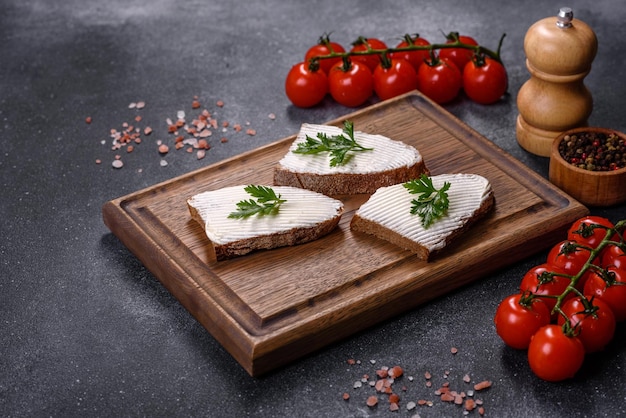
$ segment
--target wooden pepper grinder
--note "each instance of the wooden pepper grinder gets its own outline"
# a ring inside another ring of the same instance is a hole
[[[585,126],[593,108],[592,95],[582,81],[589,72],[597,51],[597,38],[592,29],[583,22],[573,17],[572,9],[563,6],[556,17],[549,17],[538,21],[529,28],[524,39],[524,50],[527,58],[526,65],[531,77],[519,90],[517,100],[519,115],[517,119],[516,132],[518,142],[525,150],[540,156],[549,156],[553,141],[560,133],[576,127]]]

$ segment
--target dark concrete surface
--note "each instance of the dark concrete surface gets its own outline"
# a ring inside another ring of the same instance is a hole
[[[626,329],[621,324],[616,339],[603,354],[590,356],[575,379],[557,384],[541,382],[529,370],[524,353],[505,348],[494,331],[492,318],[499,300],[514,291],[523,273],[546,257],[543,251],[455,292],[360,333],[261,378],[251,378],[107,229],[101,220],[101,206],[105,202],[295,133],[302,122],[322,123],[353,111],[327,100],[319,107],[305,110],[292,107],[283,92],[285,74],[323,32],[332,32],[332,39],[346,45],[361,34],[395,42],[405,33],[419,33],[432,41],[453,30],[472,35],[482,44],[495,48],[502,33],[506,33],[502,54],[510,76],[510,95],[498,104],[481,107],[461,97],[445,108],[537,172],[547,176],[548,160],[522,151],[515,141],[516,93],[528,77],[521,43],[529,25],[567,5],[597,32],[600,49],[586,82],[596,101],[590,124],[626,131],[625,9],[621,0],[556,2],[539,0],[510,3],[493,0],[385,1],[188,1],[0,0],[0,286],[0,417],[193,416],[282,417],[464,416],[460,406],[440,402],[423,381],[424,371],[431,371],[435,388],[447,379],[455,390],[469,390],[461,378],[468,372],[474,381],[491,380],[494,386],[478,394],[489,417],[626,417]],[[226,144],[211,137],[212,148],[202,160],[183,152],[171,152],[163,158],[156,152],[156,140],[171,141],[164,121],[181,109],[192,115],[191,102],[195,96],[218,117],[256,129],[255,137],[228,131]],[[384,400],[374,410],[364,406],[371,387],[353,388],[354,383],[380,366],[400,364],[406,371],[400,412],[390,412]],[[123,169],[111,168],[110,128],[122,129],[124,121],[154,128],[154,133],[131,154],[122,153]],[[626,205],[591,211],[615,221],[626,217]],[[407,411],[405,404],[420,399],[434,400],[434,406]],[[129,102],[146,101],[145,109],[128,109]],[[347,365],[349,358],[360,360],[360,365]]]

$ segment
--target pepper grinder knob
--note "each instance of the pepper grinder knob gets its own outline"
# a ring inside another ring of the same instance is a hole
[[[589,73],[597,51],[597,38],[592,29],[585,23],[575,18],[571,7],[562,7],[557,15],[537,21],[528,29],[524,41],[524,49],[526,56],[526,65],[531,77],[519,90],[517,100],[519,114],[516,125],[517,140],[521,147],[534,154],[546,157],[550,155],[551,145],[555,138],[564,131],[586,125],[593,108],[593,101],[591,93],[584,84],[584,79]]]

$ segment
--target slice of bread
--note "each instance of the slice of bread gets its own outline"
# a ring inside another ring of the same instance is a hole
[[[204,227],[207,236],[212,244],[210,258],[219,261],[243,255],[257,250],[296,245],[317,239],[329,233],[337,226],[344,211],[343,202],[315,192],[299,188],[283,186],[269,186],[282,199],[287,200],[279,206],[278,213],[260,216],[256,215],[240,219],[229,218],[229,214],[237,210],[237,202],[252,199],[243,185],[223,188],[196,194],[186,201],[192,217]]]
[[[468,229],[470,225],[488,213],[494,205],[495,201],[493,190],[488,180],[481,176],[473,174],[444,174],[431,177],[434,188],[439,189],[447,182],[451,183],[448,192],[449,207],[445,216],[437,220],[426,229],[422,225],[419,215],[411,214],[412,201],[417,196],[411,193],[401,184],[385,187],[378,190],[359,208],[352,218],[350,226],[352,230],[364,232],[390,242],[404,249],[414,252],[419,259],[428,261],[432,256],[441,251],[455,238]]]
[[[337,126],[305,124],[301,128],[289,151],[278,163],[274,171],[274,184],[298,187],[315,191],[328,195],[336,195],[372,193],[380,187],[406,182],[428,172],[422,156],[417,149],[402,142],[393,140],[381,135],[375,135],[354,131],[354,138],[357,143],[373,150],[356,152],[350,151],[348,160],[344,165],[330,166],[331,156],[326,152],[315,154],[298,154],[293,152],[299,144],[305,142],[307,135],[314,138],[321,132],[329,136],[342,134],[343,130]]]

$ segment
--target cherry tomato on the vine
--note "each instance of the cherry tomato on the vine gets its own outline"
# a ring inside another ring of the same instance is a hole
[[[293,66],[290,70],[286,78],[285,85],[286,94],[290,101],[296,106],[305,108],[314,106],[323,100],[328,91],[328,78],[324,72],[316,68],[307,62],[302,62]]]
[[[427,49],[423,50],[402,51],[390,53],[391,58],[399,58],[404,59],[410,63],[417,72],[422,64],[430,58],[430,52]],[[410,35],[406,35],[403,41],[401,41],[395,48],[402,48],[414,45],[419,46],[426,46],[430,45],[429,41],[416,35],[412,37]]]
[[[626,270],[626,253],[619,247],[615,245],[609,245],[604,251],[601,258],[601,263],[603,267],[613,266],[622,270]]]
[[[580,340],[585,348],[586,353],[590,353],[601,351],[614,337],[616,326],[616,320],[613,312],[609,305],[601,299],[588,297],[586,302],[579,297],[568,299],[561,307],[561,309],[569,321],[571,326],[575,329]],[[565,317],[559,314],[558,324],[562,325],[565,321]]]
[[[546,260],[547,264],[551,265],[572,276],[577,275],[589,259],[591,253],[588,249],[582,248],[574,241],[568,240],[564,240],[554,246],[549,252]],[[582,291],[584,287],[584,283],[588,276],[587,271],[578,281],[576,288]]]
[[[586,216],[575,221],[569,229],[567,237],[569,239],[592,248],[596,248],[606,235],[607,228],[613,228],[614,226],[612,222],[605,218],[597,216]]]
[[[615,316],[617,322],[626,321],[626,270],[619,269],[609,266],[606,270],[606,277],[602,274],[595,274],[590,276],[585,285],[584,290],[584,295],[591,295],[601,299],[609,305]]]
[[[388,49],[386,43],[376,38],[369,38],[359,37],[352,45],[351,52],[363,52],[371,49],[378,50]],[[372,73],[379,63],[381,59],[380,55],[376,54],[370,54],[368,55],[356,55],[351,57],[352,61],[365,63]]]
[[[531,338],[537,331],[540,328],[550,323],[551,315],[547,305],[540,299],[528,294],[521,293],[508,296],[501,302],[496,311],[494,321],[497,333],[506,344],[511,347],[517,349],[524,349],[528,348]]]
[[[412,65],[407,61],[403,59],[390,59],[384,58],[376,68],[373,74],[374,90],[377,95],[382,101],[416,89],[417,85],[417,75]]]
[[[554,266],[545,263],[534,267],[527,271],[523,277],[520,286],[521,292],[530,292],[540,297],[546,304],[551,312],[556,304],[556,297],[562,294],[570,283],[570,278],[561,275],[566,273]]]
[[[446,59],[442,59],[434,58],[433,60],[425,62],[418,70],[418,82],[417,84],[418,90],[435,102],[439,104],[447,103],[456,98],[461,88],[462,82],[462,75],[458,68],[452,63]]]
[[[439,57],[448,59],[452,62],[462,71],[467,63],[470,61],[474,53],[475,52],[471,49],[459,47],[457,48],[442,48],[439,53]],[[464,35],[460,35],[456,32],[452,32],[447,37],[447,43],[454,43],[458,36],[458,39],[461,43],[469,45],[478,46],[477,41],[472,37]]]
[[[590,256],[590,252],[588,249],[579,247],[575,241],[568,240],[564,240],[552,247],[547,257],[547,263],[556,267],[568,274],[573,275],[577,274],[588,260]]]
[[[330,41],[329,35],[325,33],[319,40],[317,44],[309,48],[305,54],[305,62],[309,62],[312,58],[320,56],[328,55],[332,53],[341,53],[345,52],[345,48],[339,43]],[[319,60],[319,67],[327,74],[332,66],[341,61],[341,58],[331,58]]]
[[[361,105],[373,95],[373,78],[372,73],[366,65],[361,62],[346,60],[346,62],[341,62],[332,67],[329,74],[329,90],[332,97],[340,104],[350,107],[355,107]]]
[[[502,63],[490,57],[475,56],[463,67],[463,88],[469,98],[474,101],[481,104],[491,104],[496,102],[506,93],[508,85],[508,78],[506,70]]]
[[[585,353],[585,349],[579,338],[567,335],[563,332],[562,327],[554,324],[550,324],[539,329],[533,336],[528,348],[528,359],[531,370],[540,378],[547,381],[554,382],[561,381],[573,377],[583,364]]]

